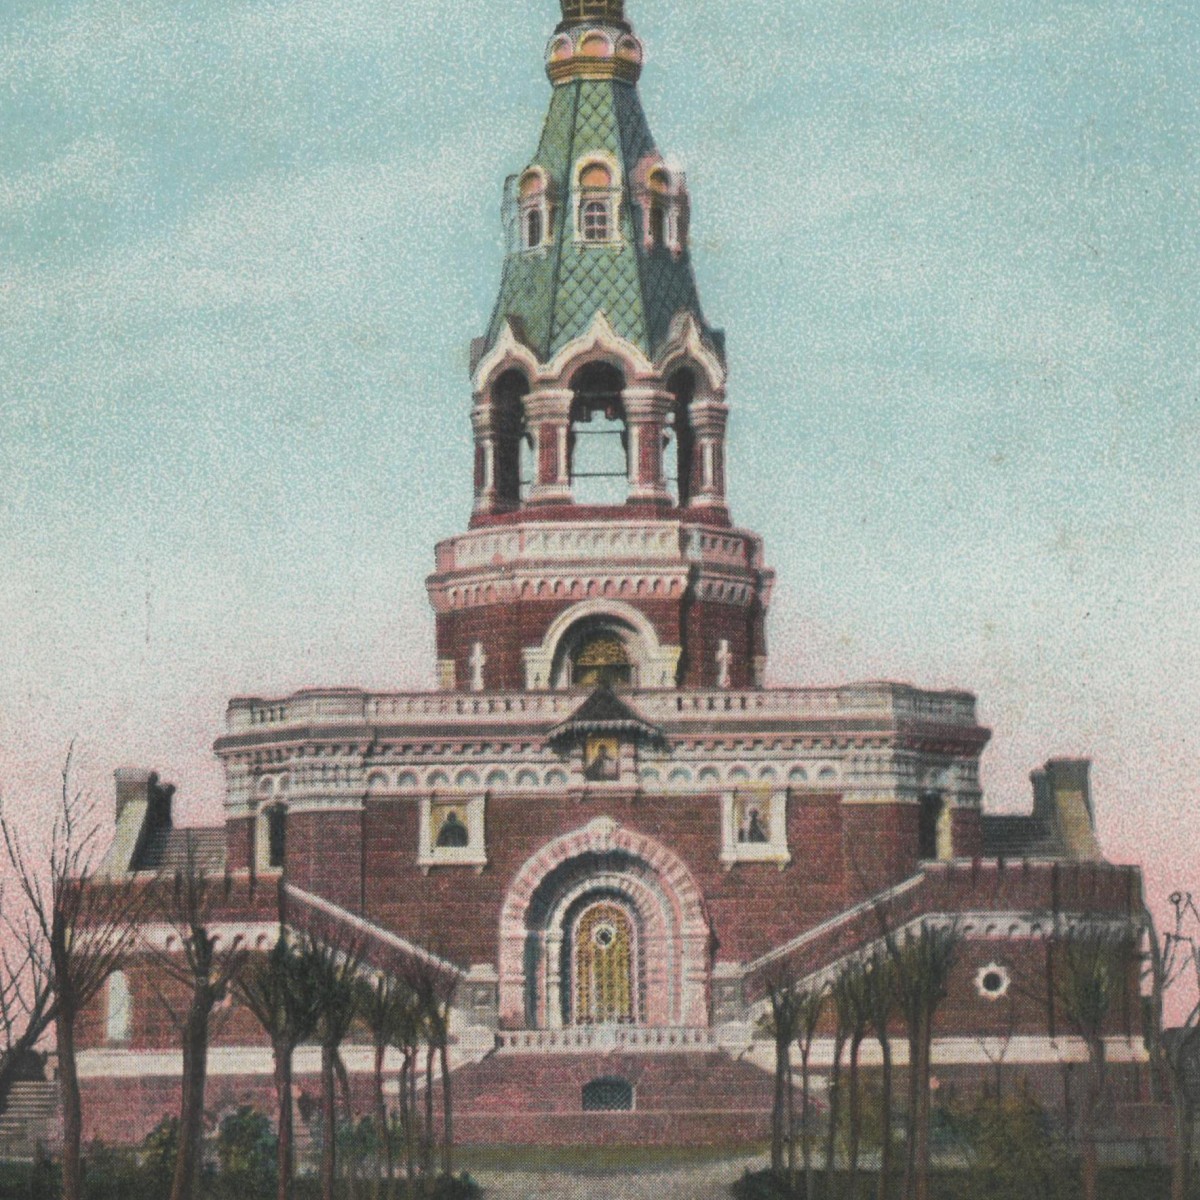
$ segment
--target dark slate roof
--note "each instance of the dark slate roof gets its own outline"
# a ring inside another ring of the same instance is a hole
[[[225,828],[217,827],[165,828],[152,833],[138,852],[135,865],[135,870],[173,871],[185,868],[188,862],[189,846],[196,866],[210,874],[224,871],[226,860]]]
[[[533,165],[541,167],[549,177],[554,200],[553,225],[547,247],[532,253],[513,245],[505,260],[499,296],[480,352],[484,353],[495,343],[508,321],[541,362],[547,362],[568,342],[586,332],[598,311],[603,311],[613,330],[652,358],[667,338],[672,318],[681,311],[692,313],[718,354],[724,352],[721,334],[705,326],[688,251],[677,256],[664,246],[647,251],[638,233],[630,184],[638,165],[657,153],[635,86],[622,81],[581,79],[555,86]],[[620,241],[600,246],[576,243],[570,201],[574,165],[589,152],[605,152],[621,165]],[[512,200],[507,198],[505,219],[511,218]]]
[[[983,815],[982,820],[983,853],[986,858],[1054,857],[1062,854],[1062,847],[1044,819],[1030,815]]]
[[[551,730],[549,736],[550,742],[560,742],[593,733],[605,733],[628,734],[657,741],[663,738],[662,730],[646,721],[608,687],[601,686],[594,690],[572,715]]]

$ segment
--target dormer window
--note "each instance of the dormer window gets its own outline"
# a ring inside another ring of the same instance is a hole
[[[550,222],[549,217],[548,192],[546,177],[540,168],[528,169],[521,177],[518,190],[521,245],[522,250],[536,250],[544,245]]]
[[[674,254],[681,254],[686,238],[687,201],[682,173],[674,173],[661,165],[653,167],[646,176],[644,188],[640,192],[644,216],[644,244],[647,252],[666,247]]]
[[[605,163],[593,161],[584,165],[579,174],[578,185],[579,199],[578,232],[583,241],[590,243],[603,243],[612,241],[615,236],[614,201],[614,173]]]
[[[657,167],[650,174],[648,180],[648,221],[647,240],[649,249],[656,249],[666,245],[668,237],[668,210],[670,186],[670,180],[666,170]]]

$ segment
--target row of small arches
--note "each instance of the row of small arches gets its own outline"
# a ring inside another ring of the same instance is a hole
[[[655,596],[674,597],[682,592],[684,583],[677,579],[629,579],[574,579],[523,583],[517,590],[517,598],[563,598],[641,596]],[[511,601],[512,589],[499,589],[489,584],[460,589],[452,588],[448,593],[451,605],[466,604],[477,605]]]
[[[600,59],[620,58],[632,63],[641,64],[644,56],[642,45],[635,36],[624,34],[615,41],[605,32],[595,29],[584,31],[577,41],[567,34],[560,34],[551,41],[548,52],[548,59],[552,62],[561,62],[576,56]]]
[[[394,773],[384,770],[372,770],[367,777],[367,789],[374,791],[417,789],[499,790],[507,788],[545,787],[566,786],[569,781],[568,773],[560,767],[545,769],[523,767],[515,771],[499,768],[484,772],[466,768],[453,772],[439,768],[423,772],[407,769]],[[641,767],[640,778],[643,783],[677,786],[766,783],[795,785],[813,782],[825,784],[838,778],[837,766],[827,763],[807,766],[796,764],[785,772],[784,767],[767,764],[754,768],[738,765],[722,768],[710,765],[697,769],[681,764],[668,769],[651,764]],[[259,793],[267,794],[285,791],[288,785],[286,776],[265,778],[260,782]]]

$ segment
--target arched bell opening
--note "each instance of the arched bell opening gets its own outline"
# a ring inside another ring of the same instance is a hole
[[[642,657],[636,631],[629,625],[615,618],[601,616],[583,620],[569,629],[560,640],[554,663],[554,686],[562,688],[576,688],[590,690],[600,686],[615,688],[637,686],[639,661]]]
[[[674,453],[668,460],[668,487],[672,489],[679,508],[687,506],[692,498],[695,468],[695,442],[691,419],[690,406],[696,394],[696,377],[690,368],[680,368],[671,374],[666,384],[672,398],[670,414],[669,441],[673,443]]]
[[[493,425],[495,442],[495,489],[497,507],[514,508],[519,505],[529,481],[531,453],[525,418],[524,398],[530,390],[528,382],[522,372],[511,368],[498,378],[492,390]]]
[[[581,367],[570,380],[572,394],[568,443],[568,467],[573,497],[576,504],[611,505],[624,503],[628,493],[628,434],[622,394],[626,380],[620,369],[607,362],[594,362]]]

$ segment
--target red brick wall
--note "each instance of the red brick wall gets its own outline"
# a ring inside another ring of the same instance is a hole
[[[641,796],[619,800],[580,800],[564,794],[559,797],[489,796],[486,817],[489,862],[484,869],[435,867],[423,876],[416,864],[418,841],[418,803],[415,799],[368,801],[367,812],[368,917],[465,964],[496,961],[499,910],[517,872],[547,841],[605,815],[664,844],[683,860],[701,889],[718,947],[717,958],[735,961],[753,957],[841,909],[845,900],[842,860],[842,809],[835,795],[795,797],[789,804],[789,839],[794,861],[782,870],[775,864],[738,864],[728,871],[721,861],[720,801],[716,795],[683,801],[677,796]]]
[[[254,821],[252,817],[228,818],[226,824],[226,845],[227,863],[230,871],[252,870],[254,866]]]
[[[286,851],[286,874],[289,882],[302,889],[316,892],[350,911],[361,912],[363,876],[363,814],[359,812],[310,812],[295,810],[288,815]]]

